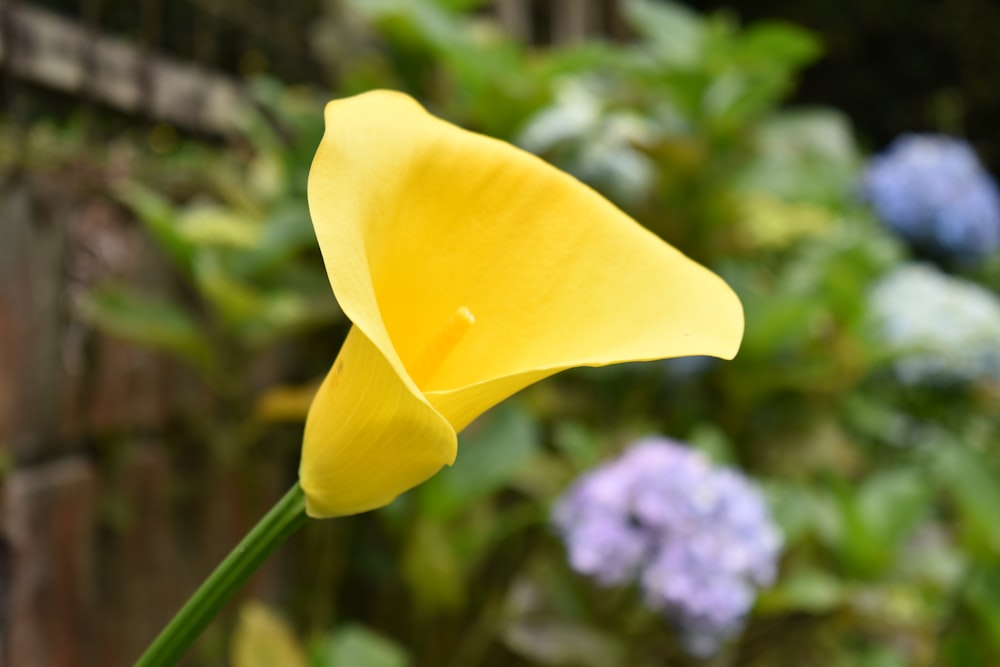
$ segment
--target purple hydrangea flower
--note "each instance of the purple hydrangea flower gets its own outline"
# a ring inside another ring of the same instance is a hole
[[[698,655],[711,655],[721,643],[739,629],[756,596],[756,589],[773,583],[782,539],[761,493],[746,478],[733,470],[714,466],[701,454],[666,438],[652,437],[635,442],[622,456],[582,476],[557,502],[552,519],[565,542],[571,567],[605,585],[638,584],[647,605],[671,618],[681,631],[689,650]]]
[[[872,159],[863,177],[863,193],[873,206],[880,219],[891,229],[918,248],[945,259],[973,261],[992,253],[1000,244],[1000,194],[994,181],[984,169],[970,146],[965,142],[942,135],[911,134],[898,137],[886,151]]]

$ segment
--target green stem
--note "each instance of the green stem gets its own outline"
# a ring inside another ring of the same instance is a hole
[[[174,665],[229,599],[260,566],[268,556],[306,521],[305,498],[297,482],[254,527],[209,577],[174,617],[137,662],[135,667],[166,667]]]

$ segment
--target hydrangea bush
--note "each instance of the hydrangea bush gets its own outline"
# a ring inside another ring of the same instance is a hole
[[[870,297],[870,306],[877,333],[894,358],[894,368],[900,379],[909,384],[944,382],[964,382],[990,378],[1000,378],[1000,301],[994,293],[974,283],[947,275],[927,264],[910,263],[899,266],[881,279],[873,288]]]
[[[634,443],[624,455],[584,475],[558,501],[552,518],[566,544],[569,562],[575,570],[609,586],[637,583],[648,606],[670,618],[681,632],[686,648],[696,655],[710,655],[742,626],[742,621],[754,603],[757,589],[773,583],[782,540],[761,492],[736,470],[712,465],[704,455],[669,439],[654,436]]]
[[[965,262],[978,260],[995,251],[1000,244],[1000,197],[995,182],[982,166],[972,148],[964,141],[937,134],[909,134],[898,137],[887,150],[872,159],[863,177],[863,192],[884,224],[919,249],[944,259]]]

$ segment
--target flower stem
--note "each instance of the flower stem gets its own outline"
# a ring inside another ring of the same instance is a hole
[[[174,617],[137,662],[135,667],[166,667],[174,665],[229,599],[260,566],[268,556],[306,521],[305,498],[297,482],[252,529],[201,586]]]

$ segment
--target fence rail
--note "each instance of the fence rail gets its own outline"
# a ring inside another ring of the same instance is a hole
[[[71,21],[35,7],[4,2],[0,6],[0,63],[14,75],[25,80],[107,104],[124,112],[140,114],[189,129],[223,135],[235,134],[240,110],[247,102],[242,88],[235,80],[188,64],[184,64],[152,54],[122,39],[92,32]]]

